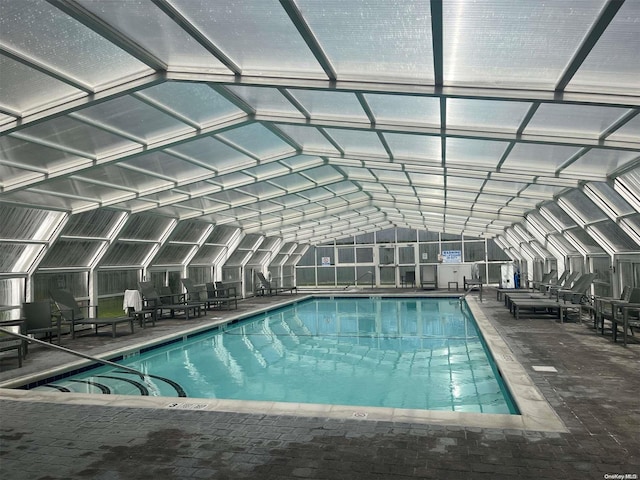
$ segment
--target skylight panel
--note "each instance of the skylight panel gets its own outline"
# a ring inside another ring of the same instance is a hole
[[[188,21],[236,63],[244,75],[272,76],[279,75],[290,77],[300,76],[326,79],[326,75],[281,5],[277,0],[245,0],[231,4],[227,7],[221,7],[218,2],[207,0],[172,0],[171,3],[185,16]]]
[[[317,39],[337,72],[338,79],[371,79],[398,82],[408,81],[426,83],[433,83],[434,78],[430,12],[429,3],[423,0],[408,0],[403,2],[401,6],[386,0],[325,0],[318,2],[311,0],[295,0],[297,4]]]
[[[637,0],[624,3],[576,73],[567,87],[566,91],[584,91],[620,93],[632,95],[640,93],[640,63],[638,55],[638,45],[640,45],[640,30],[638,26],[638,19],[640,15],[640,4]]]
[[[585,0],[580,2],[580,8],[575,8],[574,2],[565,1],[543,2],[515,2],[511,0],[495,0],[475,3],[464,0],[452,0],[443,3],[444,80],[446,85],[511,86],[542,88],[553,88],[581,42],[595,20],[602,6],[602,0]]]

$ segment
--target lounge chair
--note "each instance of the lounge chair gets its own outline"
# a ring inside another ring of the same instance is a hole
[[[557,272],[554,268],[551,271],[543,275],[542,279],[539,281],[534,281],[532,282],[533,290],[541,290],[541,287],[547,285],[547,284],[552,283],[552,279],[556,276]],[[562,274],[566,276],[566,271]]]
[[[214,282],[215,289],[214,287],[216,303],[220,307],[225,304],[229,310],[233,302],[235,309],[237,309],[237,302],[238,298],[236,288],[235,286],[229,286],[225,287],[222,282]]]
[[[61,342],[61,317],[57,316],[55,322],[52,322],[51,304],[49,300],[27,303],[23,303],[23,316],[25,320],[25,331],[27,335],[47,334],[48,341],[51,343],[54,332],[57,337],[57,342],[59,346]]]
[[[18,367],[22,367],[24,357],[26,350],[24,341],[5,332],[6,331],[17,333],[23,333],[24,324],[24,320],[13,320],[9,321],[4,321],[0,322],[0,352],[9,352],[16,355],[18,362]]]
[[[611,307],[611,316],[609,319],[612,325],[612,332],[613,342],[617,341],[618,326],[621,325],[623,332],[623,343],[626,347],[627,341],[627,331],[631,331],[633,336],[633,328],[640,328],[640,288],[633,288],[630,292],[628,301],[620,300],[613,300],[609,302]],[[604,333],[604,323],[605,317],[601,317],[602,323],[602,333]]]
[[[75,338],[76,325],[94,325],[96,335],[100,326],[109,325],[112,327],[112,337],[116,337],[116,328],[119,323],[129,323],[131,331],[134,334],[133,318],[126,316],[110,318],[97,318],[97,306],[90,306],[80,307],[70,291],[59,289],[52,289],[49,293],[57,308],[61,316],[62,320],[70,324],[72,338]],[[82,308],[95,309],[96,318],[87,318],[82,312]]]
[[[578,272],[570,272],[565,278],[563,282],[558,282],[555,284],[550,284],[546,286],[546,290],[549,295],[555,294],[560,289],[568,289],[572,287],[572,286],[579,277],[580,273]]]
[[[604,335],[604,320],[612,321],[611,320],[616,312],[614,304],[623,303],[628,303],[632,290],[631,286],[625,286],[619,298],[599,296],[594,296],[592,300],[592,304],[591,308],[593,316],[593,328],[597,331],[600,326],[601,331]]]
[[[561,302],[546,298],[517,298],[512,300],[510,306],[510,312],[515,316],[516,320],[520,319],[521,310],[531,310],[534,314],[539,313],[549,313],[556,310],[561,323],[566,316],[566,310],[567,306]]]
[[[258,271],[257,275],[265,291],[270,295],[275,294],[276,296],[278,292],[287,291],[294,292],[294,289],[297,293],[297,286],[285,287],[280,287],[272,285],[271,281],[267,280],[263,273],[259,272]],[[414,280],[415,282],[415,276]],[[415,271],[414,274],[415,275]]]
[[[569,300],[572,303],[582,303],[584,300],[588,290],[593,282],[596,274],[590,273],[583,275],[575,281],[571,288],[565,289],[558,289],[555,293],[557,300],[562,300],[566,302]]]
[[[185,317],[188,321],[190,311],[193,310],[193,315],[200,315],[200,311],[203,304],[200,302],[193,304],[180,300],[181,295],[175,295],[166,287],[159,293],[150,281],[145,281],[143,282],[138,282],[139,288],[142,296],[145,309],[155,310],[154,315],[159,319],[162,315],[163,311],[169,311],[172,318],[174,317],[176,312],[180,311],[184,312]],[[177,296],[180,299],[177,301],[173,298]]]
[[[186,296],[184,299],[187,303],[191,304],[195,304],[199,303],[205,310],[208,308],[209,304],[207,297],[207,291],[205,285],[196,285],[192,279],[186,278],[181,278],[181,281],[187,292]]]

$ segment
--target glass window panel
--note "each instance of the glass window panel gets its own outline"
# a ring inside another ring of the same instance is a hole
[[[138,144],[127,139],[86,124],[66,116],[57,118],[31,126],[21,131],[23,134],[58,145],[99,156],[104,155],[111,151],[115,151],[138,146]]]
[[[567,202],[580,217],[583,221],[583,224],[606,219],[606,216],[581,190],[575,189],[560,197]]]
[[[244,75],[275,75],[296,76],[300,75],[327,78],[285,11],[276,0],[246,0],[221,8],[219,4],[206,0],[175,0],[171,1],[191,23],[238,64]]]
[[[446,104],[447,107],[446,120],[448,128],[466,128],[471,127],[494,131],[505,131],[516,132],[532,104],[523,102],[463,99],[449,98]]]
[[[190,245],[173,245],[169,244],[163,246],[159,254],[155,256],[151,264],[152,265],[180,265],[184,263],[186,259],[193,251],[194,247]]]
[[[594,192],[600,200],[603,203],[611,210],[614,215],[618,216],[627,215],[635,212],[635,209],[608,184],[603,182],[590,182],[586,188]]]
[[[452,138],[448,138],[446,144],[446,158],[447,164],[454,165],[460,165],[481,166],[493,168],[497,165],[508,145],[506,142],[483,140]]]
[[[589,106],[581,105],[542,103],[538,109],[524,131],[525,134],[544,134],[574,137],[593,137],[597,138],[618,119],[629,110],[622,108]]]
[[[507,261],[511,259],[498,244],[492,239],[487,239],[487,261]]]
[[[394,157],[425,159],[432,160],[436,165],[441,165],[441,138],[434,136],[425,136],[405,134],[389,133],[385,133],[384,137]]]
[[[383,123],[439,126],[440,122],[440,103],[438,98],[434,97],[403,96],[399,95],[365,94],[364,97],[374,116],[377,124],[385,124]]]
[[[302,118],[303,114],[276,88],[255,87],[242,85],[229,85],[224,88],[229,90],[247,103],[252,107],[260,114],[280,115],[298,117]]]
[[[33,172],[25,169],[0,164],[0,186],[4,187],[13,184],[23,184],[40,179],[45,179],[45,174]]]
[[[51,181],[37,188],[42,192],[49,192],[53,195],[63,193],[72,196],[77,196],[80,201],[85,200],[91,202],[113,202],[124,199],[132,194],[123,190],[118,190],[116,186],[113,187],[86,182],[74,177],[70,177]],[[91,174],[98,174],[100,170],[92,170]],[[72,207],[76,209],[80,207],[76,204]]]
[[[258,234],[249,234],[244,237],[239,244],[238,249],[251,249],[255,248],[262,238],[262,236]]]
[[[192,131],[191,127],[131,96],[126,96],[93,105],[79,111],[80,114],[98,122],[117,129],[126,131],[146,142],[150,142],[171,135],[171,136]]]
[[[512,150],[503,164],[501,168],[502,171],[514,171],[531,172],[531,165],[536,165],[536,170],[542,172],[554,172],[572,156],[580,150],[578,147],[572,147],[557,145],[531,144],[518,143]]]
[[[120,234],[120,238],[127,239],[151,240],[158,241],[167,231],[173,220],[162,217],[151,215],[133,215],[128,220]]]
[[[95,208],[98,206],[96,201],[85,200],[44,194],[40,191],[36,191],[29,189],[24,190],[11,193],[3,194],[3,200],[10,203],[25,205],[31,205],[46,208],[51,208],[71,211],[77,209],[84,209]]]
[[[325,0],[318,2],[311,0],[298,0],[296,2],[338,73],[339,78],[379,78],[396,81],[409,80],[414,81],[418,79],[426,83],[432,83],[434,78],[430,10],[428,2],[421,0],[410,0],[403,2],[401,7],[385,0],[353,0],[346,2],[339,0]],[[357,21],[358,28],[353,28]]]
[[[58,150],[23,141],[9,136],[0,137],[0,159],[27,166],[50,170],[67,167],[78,166],[79,163],[84,162],[88,165],[91,161],[86,159]],[[3,178],[3,181],[7,180]]]
[[[604,253],[604,251],[598,242],[586,231],[581,228],[575,228],[566,232],[565,235],[572,239],[576,243],[582,247],[582,250],[588,253]]]
[[[373,263],[373,248],[369,247],[360,247],[356,249],[356,262],[360,264],[361,263]]]
[[[36,273],[33,278],[34,280],[34,301],[46,300],[50,299],[49,291],[52,289],[64,289],[69,290],[76,299],[89,297],[88,284],[88,272],[69,272],[67,273]]]
[[[397,228],[397,242],[417,242],[417,231],[413,229],[405,228]]]
[[[638,157],[638,151],[622,151],[610,149],[592,149],[560,172],[562,176],[571,176],[575,178],[583,179],[588,175],[594,175],[600,177],[604,177],[632,162],[637,161]]]
[[[612,221],[609,221],[597,224],[588,228],[591,228],[597,232],[615,252],[637,252],[640,246],[616,224]]]
[[[501,86],[511,85],[553,88],[601,10],[603,3],[599,0],[583,0],[577,10],[572,2],[514,2],[510,0],[495,0],[479,3],[470,3],[464,0],[454,0],[443,3],[443,39],[445,84]]]
[[[534,184],[527,187],[521,192],[520,191],[520,196],[541,200],[554,198],[553,197],[557,194],[564,190],[564,187],[559,187],[547,185]]]
[[[31,245],[8,243],[0,243],[0,272],[26,272],[32,265],[36,258],[44,248],[43,245]]]
[[[151,87],[140,92],[138,94],[152,99],[199,124],[203,124],[244,113],[240,109],[226,99],[207,85],[203,84],[182,82],[165,82],[165,83]]]
[[[324,246],[316,248],[316,265],[322,265],[327,263],[327,262],[323,262],[323,258],[327,257],[329,264],[333,265],[335,264],[334,251],[334,247],[329,247]]]
[[[640,136],[640,116],[636,116],[630,120],[606,138],[615,141],[637,141]]]
[[[19,306],[25,301],[24,294],[25,290],[24,286],[25,282],[25,278],[6,278],[4,279],[0,279],[0,305],[9,306]],[[16,320],[20,318],[20,308],[10,310],[0,311],[0,321],[11,320]]]
[[[308,127],[293,125],[287,125],[277,124],[277,128],[294,140],[299,145],[306,150],[314,152],[327,153],[331,155],[337,154],[336,148],[314,127]]]
[[[150,52],[168,64],[171,68],[184,71],[205,69],[219,73],[226,73],[230,71],[166,14],[159,9],[142,2],[136,2],[129,0],[112,0],[108,1],[80,0],[83,6],[111,24],[118,26],[118,30]]]
[[[398,246],[398,264],[411,264],[415,263],[415,251],[413,246]]]
[[[106,237],[110,235],[117,224],[122,220],[125,213],[102,209],[99,209],[70,216],[62,232],[62,235],[94,237]]]
[[[225,247],[221,246],[203,245],[198,251],[190,263],[192,265],[207,265],[215,263],[220,256],[226,249]]]
[[[251,251],[247,250],[235,250],[229,257],[224,266],[242,266],[246,262],[248,258],[251,254]]]
[[[247,266],[259,267],[266,263],[270,255],[270,252],[262,251],[256,251],[247,262],[246,265]]]
[[[228,131],[223,134],[219,134],[219,136],[231,141],[257,156],[263,159],[273,156],[289,153],[294,153],[293,148],[278,137],[265,127],[257,123],[242,127]]]
[[[82,267],[89,266],[104,243],[99,241],[81,241],[60,239],[53,245],[39,264],[39,268],[54,267]]]
[[[0,72],[2,72],[2,80],[0,84],[0,98],[2,98],[3,105],[18,112],[26,112],[53,102],[65,101],[84,96],[84,92],[75,88],[2,55],[0,59]],[[25,1],[23,5],[29,5]],[[1,22],[4,16],[0,16]]]
[[[388,229],[382,230],[375,232],[376,238],[376,243],[395,243],[395,228]]]
[[[463,247],[464,245],[464,262],[475,262],[484,261],[485,253],[485,246],[484,242],[469,242],[465,241]]]
[[[255,160],[238,151],[211,137],[205,137],[172,148],[167,150],[169,152],[176,152],[204,163],[219,172],[244,166],[254,166]]]
[[[64,213],[5,205],[0,205],[0,239],[48,240],[59,223],[64,218]]]
[[[345,151],[347,153],[353,153],[372,154],[387,157],[388,155],[375,132],[349,130],[329,129],[325,129],[329,133]]]
[[[296,268],[296,281],[297,285],[302,286],[315,286],[316,282],[315,275],[315,268]]]
[[[355,263],[355,252],[354,248],[346,247],[339,247],[338,250],[338,263]]]
[[[291,89],[290,92],[313,118],[327,118],[345,120],[356,120],[369,123],[369,120],[367,116],[354,93],[334,91],[304,90]]]
[[[124,266],[131,265],[142,266],[154,247],[152,244],[140,244],[121,242],[115,242],[109,249],[100,262],[100,266]]]
[[[321,267],[316,270],[317,272],[317,285],[326,285],[335,286],[335,267]]]
[[[53,65],[57,69],[94,87],[111,83],[124,77],[132,77],[151,72],[150,68],[100,35],[46,2],[3,2],[0,30],[0,39],[2,43],[11,47],[46,65]],[[32,36],[34,25],[37,26],[37,42]]]
[[[364,233],[366,234],[361,234],[356,236],[355,239],[357,244],[373,244],[374,242],[374,233]]]
[[[354,267],[336,267],[337,281],[337,285],[349,285],[355,283],[355,271]]]
[[[183,221],[178,223],[170,237],[171,241],[190,242],[195,243],[199,242],[204,234],[206,233],[210,226],[208,223],[196,221]]]
[[[638,62],[638,51],[637,47],[640,43],[640,29],[638,29],[638,19],[640,15],[640,2],[625,2],[573,77],[567,88],[572,91],[619,92],[627,94],[640,92],[640,85],[638,81],[640,77],[640,62]]]
[[[98,271],[98,295],[123,294],[125,290],[130,289],[137,290],[138,288],[139,270],[120,270],[116,271]]]
[[[438,243],[428,243],[424,244],[419,244],[419,257],[421,263],[429,263],[436,262],[439,254],[440,254],[439,245]]]

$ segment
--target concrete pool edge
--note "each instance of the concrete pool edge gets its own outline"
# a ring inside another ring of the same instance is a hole
[[[295,416],[445,425],[461,427],[471,427],[528,430],[554,432],[568,432],[566,427],[532,381],[520,363],[515,360],[510,349],[481,309],[475,298],[469,297],[467,302],[496,364],[520,411],[520,415],[476,413],[430,410],[414,410],[395,408],[371,407],[214,399],[157,397],[137,397],[118,395],[105,395],[17,390],[13,388],[90,364],[90,361],[76,361],[33,375],[16,378],[0,383],[0,399],[33,402],[95,405],[125,408],[189,409],[254,414]],[[317,297],[325,298],[331,296],[352,296],[346,294],[310,294],[287,299],[279,303],[260,308],[226,319],[182,331],[179,335],[174,333],[153,340],[103,353],[98,357],[106,359],[179,338],[191,336],[223,324],[239,321],[249,317],[294,303]],[[388,295],[365,295],[378,297]],[[422,297],[413,293],[412,297]]]

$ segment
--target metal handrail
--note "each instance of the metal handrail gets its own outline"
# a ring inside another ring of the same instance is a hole
[[[17,337],[29,343],[34,343],[58,350],[103,364],[132,372],[139,376],[143,381],[147,375],[135,369],[89,355],[57,345],[40,340],[15,332],[13,332],[4,328],[0,328],[0,331],[11,336]]]

